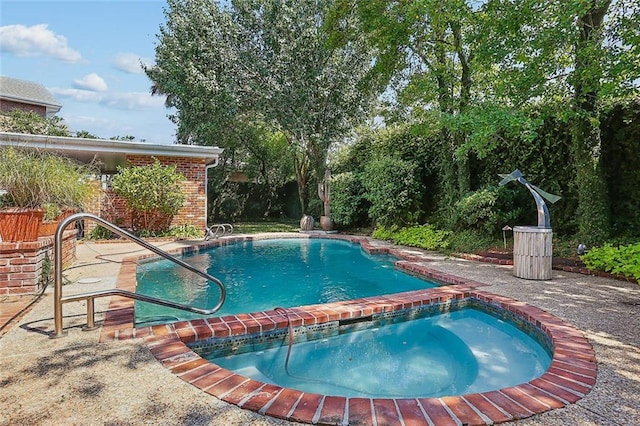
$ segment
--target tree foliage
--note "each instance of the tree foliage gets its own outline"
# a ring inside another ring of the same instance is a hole
[[[366,222],[368,205],[364,195],[365,191],[361,181],[359,180],[358,175],[351,172],[347,172],[332,175],[330,182],[331,191],[331,215],[333,222],[339,225],[353,226],[359,223]]]
[[[289,149],[284,135],[280,132],[275,132],[264,123],[255,123],[244,129],[242,143],[225,149],[220,159],[220,165],[209,172],[210,179],[209,192],[211,199],[209,216],[213,219],[237,220],[240,216],[255,218],[265,218],[271,216],[278,216],[282,213],[283,207],[279,198],[279,192],[294,176],[293,166],[289,155]],[[229,178],[232,173],[237,173],[247,178],[247,182],[235,182]]]
[[[170,0],[156,50],[156,65],[146,70],[154,85],[154,92],[167,94],[167,105],[176,107],[179,140],[197,143],[209,143],[222,139],[222,146],[237,146],[242,139],[242,128],[260,119],[284,135],[294,166],[303,213],[308,207],[310,179],[323,176],[328,147],[344,136],[367,112],[371,92],[362,82],[372,60],[367,51],[357,39],[341,47],[330,46],[323,24],[331,0],[278,0],[234,1],[227,3],[198,0]]]
[[[577,197],[578,234],[584,242],[600,241],[608,236],[610,227],[610,208],[601,158],[601,124],[603,111],[616,100],[638,92],[640,52],[637,47],[640,40],[640,28],[637,23],[640,4],[637,0],[622,1],[602,0],[559,2],[540,0],[522,0],[514,2],[496,0],[487,2],[483,10],[488,22],[481,27],[481,62],[497,70],[492,87],[496,99],[503,99],[514,105],[539,104],[540,100],[550,107],[548,113],[564,118],[571,128],[571,146],[568,155],[575,173],[573,183]]]
[[[489,182],[478,179],[477,173],[495,169],[482,164],[506,158],[501,149],[511,151],[505,173],[517,167],[534,176],[537,183],[552,180],[543,173],[561,174],[545,163],[565,162],[570,182],[568,186],[561,180],[555,180],[556,185],[562,185],[569,202],[576,200],[573,209],[579,235],[586,242],[604,239],[608,233],[611,211],[601,156],[603,112],[618,100],[637,96],[640,73],[640,27],[638,23],[640,4],[639,0],[577,0],[566,2],[542,0],[491,0],[479,3],[461,0],[424,0],[401,2],[339,0],[332,19],[336,24],[346,16],[353,17],[357,23],[344,32],[336,25],[334,40],[339,43],[349,39],[349,35],[363,33],[376,51],[375,76],[390,84],[392,111],[384,116],[414,121],[418,127],[425,121],[438,123],[438,197],[443,201],[441,217],[455,217],[456,204],[469,190],[476,191]],[[544,127],[555,121],[570,132],[558,132],[562,139],[540,150],[541,159],[525,152],[520,159],[508,144],[518,144],[533,153],[536,143],[551,134]],[[544,164],[541,169],[527,161]]]
[[[377,158],[367,164],[363,173],[362,181],[366,191],[365,198],[370,202],[369,214],[376,225],[387,226],[398,224],[414,224],[420,216],[421,212],[420,204],[422,188],[415,173],[415,167],[413,163],[401,159],[389,157]]]
[[[44,118],[32,111],[25,111],[18,109],[12,109],[3,119],[1,125],[3,131],[28,134],[56,136],[72,136],[62,117],[52,116],[48,118]]]

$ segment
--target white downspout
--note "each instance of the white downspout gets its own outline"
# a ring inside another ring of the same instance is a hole
[[[219,164],[219,157],[216,157],[214,163],[205,166],[205,208],[204,206],[205,212],[205,227],[208,228],[208,175],[209,169],[215,167]]]

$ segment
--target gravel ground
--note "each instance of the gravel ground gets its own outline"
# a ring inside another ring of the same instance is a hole
[[[85,319],[86,306],[80,302],[64,304],[64,326],[70,332],[62,339],[49,339],[53,326],[53,295],[50,287],[32,310],[0,339],[0,425],[289,425],[293,423],[265,417],[225,403],[185,383],[160,365],[140,341],[98,343],[100,330],[80,331]],[[484,290],[514,298],[544,309],[581,329],[594,347],[598,364],[597,383],[591,392],[576,404],[516,422],[521,425],[640,425],[640,285],[626,282],[556,271],[550,281],[527,281],[512,276],[511,268],[431,255],[429,267],[489,284]],[[78,245],[78,261],[64,273],[68,283],[64,288],[65,295],[113,287],[119,270],[118,259],[134,254],[135,247],[128,243],[108,244],[89,243]],[[108,302],[107,298],[96,300],[96,321],[101,321]],[[189,242],[159,244],[164,249],[170,249]],[[88,277],[101,280],[94,283],[84,283]]]

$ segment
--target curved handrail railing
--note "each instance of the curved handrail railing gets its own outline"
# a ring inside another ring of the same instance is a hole
[[[135,236],[111,223],[95,215],[87,213],[77,213],[66,218],[60,222],[56,230],[54,244],[54,323],[55,331],[51,337],[55,338],[64,336],[66,334],[63,330],[63,313],[62,304],[67,302],[87,300],[87,324],[86,329],[94,328],[94,306],[93,299],[113,295],[119,295],[125,297],[205,315],[213,314],[221,308],[226,298],[226,290],[223,283],[215,277],[197,269],[185,262]],[[62,297],[62,236],[65,228],[71,223],[81,219],[89,219],[96,222],[120,236],[130,240],[160,256],[165,258],[214,283],[220,288],[221,294],[218,302],[212,309],[202,309],[153,297],[118,289],[113,289]]]

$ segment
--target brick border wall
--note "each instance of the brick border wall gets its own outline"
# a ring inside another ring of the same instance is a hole
[[[188,224],[203,230],[206,225],[206,190],[205,186],[206,170],[206,163],[204,159],[185,157],[172,157],[137,155],[127,155],[127,165],[140,166],[152,164],[156,158],[162,165],[175,166],[177,171],[185,176],[186,180],[182,184],[182,189],[186,196],[185,204],[172,219],[171,226],[176,226]],[[131,214],[126,207],[123,199],[108,189],[105,195],[101,195],[100,212],[93,212],[104,218],[125,227],[131,226]]]
[[[45,281],[43,274],[48,258],[51,263],[51,274],[53,269],[54,255],[54,236],[42,237],[33,242],[0,242],[0,295],[17,295],[34,294],[40,291]],[[76,250],[76,230],[65,231],[63,238],[63,265],[68,266],[75,260]]]

